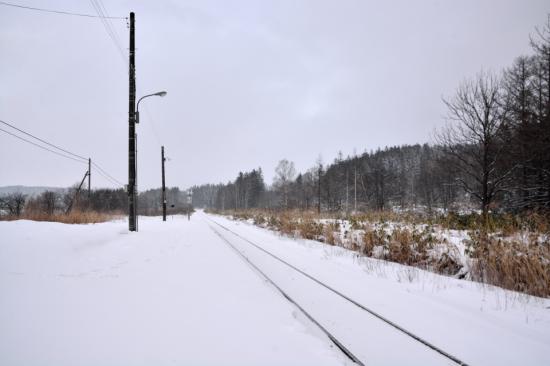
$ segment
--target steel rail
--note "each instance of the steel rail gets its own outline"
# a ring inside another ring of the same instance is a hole
[[[333,335],[314,318],[289,295],[268,276],[245,255],[226,238],[222,235],[213,227],[209,225],[210,229],[228,245],[239,255],[253,268],[273,286],[291,303],[295,306],[313,323],[353,362],[361,366],[365,364],[362,362]]]
[[[387,324],[429,348],[461,366],[468,366],[468,364],[424,339],[376,312],[339,291],[321,281],[293,265],[270,252],[248,239],[214,220],[207,218],[210,221],[232,234],[253,246],[268,255],[289,267],[318,284],[348,301],[363,310]]]

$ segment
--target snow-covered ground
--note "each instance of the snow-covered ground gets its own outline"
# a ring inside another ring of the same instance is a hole
[[[220,223],[471,365],[550,365],[550,301],[531,297],[373,259],[357,257],[353,252],[311,241],[286,238],[249,224],[199,212],[189,221],[181,217],[170,218],[164,223],[158,218],[140,218],[140,233],[128,234],[126,221],[89,225],[70,225],[28,221],[0,222],[0,365],[110,365],[225,364],[320,365],[352,363],[324,334],[231,248],[224,241],[228,241],[260,268],[365,364],[449,365],[453,363],[324,289],[212,222]]]

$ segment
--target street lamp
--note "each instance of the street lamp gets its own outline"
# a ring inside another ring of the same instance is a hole
[[[133,215],[135,219],[135,231],[139,230],[138,229],[138,224],[137,215],[138,210],[137,187],[137,133],[134,133],[134,139],[135,143],[134,148],[135,148],[134,153],[135,158],[134,160],[135,166],[134,164],[135,179],[134,192],[131,193],[134,195],[134,210]],[[150,94],[144,96],[139,99],[136,106],[135,119],[135,124],[139,123],[139,104],[143,99],[148,97],[155,96],[163,97],[167,94],[166,90]]]
[[[138,100],[136,108],[136,123],[139,123],[139,104],[143,99],[148,97],[155,96],[163,97],[167,95],[167,92],[165,91],[160,91],[160,92],[149,94],[142,97]]]

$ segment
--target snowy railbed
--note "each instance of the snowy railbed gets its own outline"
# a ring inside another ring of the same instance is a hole
[[[550,358],[545,352],[550,352],[550,300],[532,296],[462,279],[453,278],[417,268],[359,255],[354,251],[312,240],[292,238],[287,235],[274,234],[272,230],[260,229],[249,221],[233,221],[220,216],[215,217],[244,236],[268,249],[273,253],[298,265],[307,272],[375,310],[404,327],[472,365],[545,364]],[[526,352],[524,346],[532,350]],[[410,360],[403,364],[412,364]]]
[[[223,214],[233,219],[242,220],[296,238],[310,239],[352,250],[363,256],[400,263],[455,277],[486,283],[529,294],[544,297],[550,297],[550,244],[548,233],[522,229],[507,233],[503,230],[491,232],[487,237],[481,235],[480,230],[459,230],[446,228],[441,225],[419,222],[418,217],[410,217],[404,221],[387,220],[384,216],[367,219],[360,216],[351,216],[346,219],[324,218],[305,212],[278,212],[244,211],[236,213],[229,211]],[[398,218],[403,216],[393,215]]]

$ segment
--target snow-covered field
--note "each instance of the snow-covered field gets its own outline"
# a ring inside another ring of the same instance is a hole
[[[378,260],[358,257],[353,252],[311,241],[286,238],[244,222],[237,222],[199,212],[189,221],[181,217],[170,218],[164,223],[158,218],[140,218],[140,233],[128,234],[125,220],[93,225],[72,225],[26,221],[0,222],[0,365],[215,365],[219,364],[326,365],[352,363],[324,334],[228,245],[228,241],[260,268],[366,365],[417,365],[454,364],[447,359],[346,302],[212,222],[217,222],[275,254],[470,365],[550,365],[550,300],[539,299]]]

